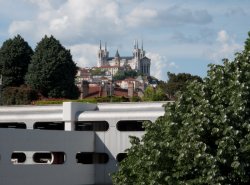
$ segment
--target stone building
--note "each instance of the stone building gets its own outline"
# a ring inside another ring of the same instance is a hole
[[[133,52],[133,56],[120,56],[118,49],[114,57],[109,57],[109,51],[107,50],[107,46],[105,43],[105,47],[106,48],[102,49],[102,45],[100,41],[100,47],[98,53],[98,57],[97,66],[100,67],[105,66],[105,67],[109,66],[119,68],[121,67],[125,69],[131,69],[136,71],[144,75],[149,76],[150,76],[150,71],[151,59],[147,58],[145,55],[145,51],[143,48],[143,42],[141,48],[138,47],[138,41],[135,41],[134,46]]]

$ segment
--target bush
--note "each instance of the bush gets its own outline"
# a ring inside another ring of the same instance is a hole
[[[3,89],[2,94],[2,104],[5,105],[25,105],[32,104],[30,103],[38,98],[37,92],[26,86],[22,86],[20,87],[7,87]]]
[[[111,102],[111,101],[110,97],[97,97],[93,98],[88,98],[75,100],[65,99],[60,99],[52,98],[41,100],[35,101],[31,104],[37,105],[41,105],[58,104],[62,104],[63,102],[67,102],[69,101],[74,102],[91,103],[96,103]],[[129,100],[129,99],[124,97],[120,97],[112,96],[112,102],[128,102]]]
[[[133,102],[138,102],[142,101],[140,97],[138,96],[133,96],[130,101]]]

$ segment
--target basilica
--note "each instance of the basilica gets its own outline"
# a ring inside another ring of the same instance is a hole
[[[116,71],[119,69],[131,69],[136,71],[141,74],[146,76],[150,76],[150,71],[151,59],[147,58],[145,55],[145,51],[143,48],[143,42],[140,49],[138,46],[138,41],[135,41],[134,43],[133,56],[120,56],[118,49],[114,57],[109,57],[109,50],[108,52],[106,42],[104,49],[102,49],[102,45],[100,40],[100,47],[98,53],[97,67],[110,69],[108,68],[113,68],[117,69]]]

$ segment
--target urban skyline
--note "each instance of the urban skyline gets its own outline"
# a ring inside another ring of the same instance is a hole
[[[111,56],[114,56],[117,49],[122,56],[132,55],[133,43],[135,39],[144,42],[144,48],[147,52],[147,56],[151,59],[152,75],[162,80],[166,80],[168,71],[177,73],[184,72],[205,77],[208,63],[214,63],[221,64],[221,59],[226,58],[232,59],[235,52],[242,50],[249,28],[248,20],[250,16],[248,9],[250,2],[246,0],[235,1],[233,0],[223,0],[219,1],[211,0],[198,1],[190,0],[159,0],[155,1],[149,0],[95,0],[91,1],[83,0],[13,0],[8,1],[0,0],[1,5],[0,12],[1,19],[0,28],[0,45],[9,38],[19,34],[34,48],[44,35],[54,35],[68,49],[70,49],[74,60],[79,67],[91,67],[96,66],[99,44],[99,40],[107,41],[107,45]]]

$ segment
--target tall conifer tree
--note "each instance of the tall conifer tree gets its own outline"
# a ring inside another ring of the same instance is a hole
[[[2,75],[3,87],[12,86],[18,87],[19,86],[23,84],[24,84],[24,78],[28,68],[33,52],[31,48],[25,40],[19,35],[18,35],[13,38],[14,39],[9,39],[4,42],[0,50],[0,74]]]
[[[61,98],[78,98],[79,92],[77,88],[74,83],[75,81],[75,77],[77,70],[76,64],[73,62],[72,57],[69,50],[65,49],[58,40],[57,40],[52,36],[49,37],[45,36],[37,45],[33,56],[29,68],[28,72],[26,76],[26,81],[29,86],[41,93],[44,97]]]

